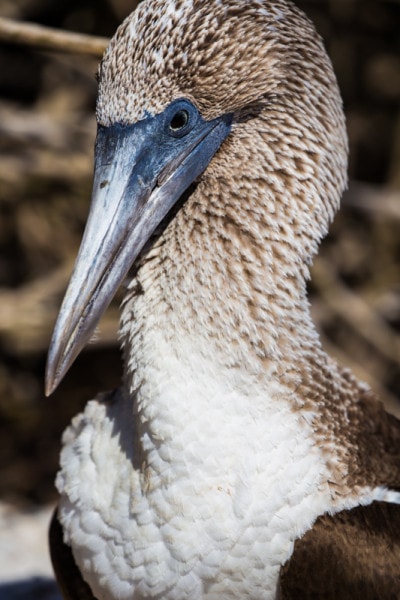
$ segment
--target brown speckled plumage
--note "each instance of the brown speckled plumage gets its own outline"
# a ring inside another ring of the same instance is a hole
[[[277,376],[294,390],[293,405],[316,410],[322,419],[315,431],[322,448],[330,455],[340,439],[336,454],[337,485],[351,490],[357,485],[391,485],[400,479],[400,460],[394,449],[389,457],[391,477],[378,468],[376,478],[362,468],[371,461],[369,441],[377,434],[360,434],[358,428],[369,422],[363,418],[365,406],[375,402],[362,384],[331,361],[321,349],[309,316],[305,290],[309,264],[338,206],[346,180],[347,140],[339,91],[321,41],[306,16],[287,0],[270,3],[233,0],[222,2],[193,2],[195,17],[186,18],[187,2],[176,3],[176,12],[183,11],[174,28],[163,28],[162,2],[152,2],[153,12],[149,15],[145,4],[122,24],[106,54],[101,71],[100,99],[97,111],[99,123],[139,119],[147,113],[159,113],[175,98],[190,97],[207,119],[224,112],[237,111],[234,133],[226,142],[183,207],[159,240],[151,255],[152,286],[160,288],[159,294],[168,299],[167,319],[173,319],[174,303],[183,305],[189,329],[205,326],[196,318],[206,310],[216,352],[225,353],[227,346],[236,347],[238,331],[243,351],[236,359],[238,366],[255,358],[259,377],[263,377],[277,356],[284,357]],[[132,19],[137,19],[139,33],[133,40],[127,35]],[[383,459],[378,443],[375,456],[378,465]],[[196,287],[207,291],[196,299]],[[156,62],[148,49],[161,54]],[[353,426],[359,437],[349,436]],[[159,25],[151,28],[150,21],[158,21]],[[182,59],[182,47],[188,60]]]
[[[178,478],[174,469],[192,443],[209,452],[208,438],[226,435],[227,454],[241,445],[251,456],[264,450],[240,426],[235,430],[213,399],[213,383],[225,390],[222,399],[240,398],[238,413],[246,425],[266,419],[261,432],[273,449],[282,443],[268,433],[270,409],[286,415],[296,425],[299,444],[292,456],[294,466],[297,454],[309,444],[317,448],[326,478],[317,484],[310,501],[307,482],[303,499],[311,504],[326,493],[329,499],[306,527],[324,511],[338,514],[317,519],[315,526],[296,543],[293,558],[284,569],[283,598],[325,598],[325,591],[299,592],[299,573],[306,556],[311,569],[321,541],[347,552],[349,530],[368,536],[369,514],[379,521],[378,499],[400,501],[400,423],[385,412],[371,390],[325,354],[311,319],[306,291],[310,265],[337,209],[346,184],[347,140],[341,98],[329,59],[310,21],[288,0],[167,0],[147,0],[120,26],[101,64],[97,118],[100,126],[129,125],[161,113],[176,99],[187,98],[207,121],[232,112],[232,129],[207,166],[135,264],[134,271],[123,306],[121,334],[126,362],[124,387],[121,396],[133,407],[134,433],[132,467],[142,483],[140,498],[163,492],[166,498]],[[204,593],[195,598],[217,598],[222,588],[226,598],[272,598],[275,581],[271,575],[267,595],[246,571],[232,593],[235,578],[223,560],[221,580],[199,579]],[[80,431],[97,419],[93,403],[65,435],[66,454],[81,456]],[[70,526],[70,500],[76,493],[76,474],[69,475],[65,458],[59,486],[67,501],[62,519]],[[332,597],[342,598],[339,579],[348,567],[327,573],[324,582]],[[267,483],[257,502],[278,495],[288,476]],[[92,534],[92,529],[78,499],[75,509],[78,526]],[[201,414],[179,374],[187,370],[197,400],[204,403]],[[198,465],[188,449],[185,486]],[[107,419],[115,419],[113,436],[118,429],[118,403],[107,411]],[[97,565],[84,557],[88,575],[96,584]],[[294,523],[290,542],[306,533],[302,524]],[[178,450],[177,439],[187,431],[193,437]],[[223,457],[219,456],[221,477],[230,476]],[[159,597],[184,598],[169,587]],[[190,429],[200,416],[205,430],[195,432]],[[399,519],[397,506],[380,513]],[[179,515],[185,515],[186,499],[180,496]],[[152,579],[142,595],[152,597]],[[353,508],[369,502],[372,512]],[[175,398],[175,378],[183,396]],[[203,415],[217,415],[209,425]],[[368,551],[363,557],[369,562],[375,556]],[[133,577],[136,591],[143,583]],[[290,522],[292,506],[284,513]],[[306,449],[303,463],[313,451]],[[227,495],[236,494],[232,483]],[[237,549],[240,537],[231,543]],[[207,509],[207,493],[202,500]]]

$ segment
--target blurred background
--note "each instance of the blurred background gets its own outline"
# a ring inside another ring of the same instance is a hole
[[[51,399],[43,396],[44,365],[50,336],[81,236],[90,200],[95,123],[94,116],[97,58],[36,49],[0,42],[0,581],[12,577],[1,557],[12,551],[6,536],[16,515],[43,514],[40,509],[57,499],[53,483],[57,465],[61,433],[71,419],[95,393],[118,385],[122,364],[117,345],[118,298],[102,321],[97,338],[81,356]],[[373,386],[391,412],[400,413],[400,151],[400,0],[297,0],[297,4],[310,16],[324,39],[335,68],[344,99],[350,142],[350,185],[339,214],[315,264],[310,292],[314,315],[327,350]],[[125,0],[0,0],[0,16],[109,38],[123,18],[136,7],[137,1]],[[0,587],[0,599],[12,597],[10,589]],[[22,517],[17,518],[18,525],[25,531]],[[18,551],[12,561],[19,562]]]

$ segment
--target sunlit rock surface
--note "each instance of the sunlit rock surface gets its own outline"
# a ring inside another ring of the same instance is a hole
[[[62,600],[54,581],[48,550],[47,537],[48,525],[53,508],[50,507],[38,510],[19,510],[8,504],[0,503],[0,600]]]

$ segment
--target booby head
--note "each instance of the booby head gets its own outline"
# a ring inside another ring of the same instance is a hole
[[[307,276],[309,263],[338,205],[346,180],[347,144],[341,100],[331,65],[315,29],[301,11],[287,0],[213,0],[206,2],[195,0],[145,0],[122,24],[109,45],[100,67],[97,112],[98,129],[95,152],[95,172],[91,208],[83,240],[72,278],[59,315],[49,353],[46,378],[46,392],[52,392],[92,334],[102,314],[129,270],[157,228],[172,211],[191,195],[191,186],[219,181],[220,188],[228,177],[237,177],[237,188],[242,194],[246,212],[270,229],[270,241],[283,240],[287,243],[286,271],[302,279]],[[220,209],[238,213],[234,201]],[[261,181],[262,200],[254,190]],[[264,148],[260,155],[260,140]]]

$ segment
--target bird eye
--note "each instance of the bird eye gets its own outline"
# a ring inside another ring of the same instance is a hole
[[[169,127],[171,131],[175,133],[180,131],[188,124],[189,120],[189,113],[186,109],[181,109],[175,113],[170,122]]]

